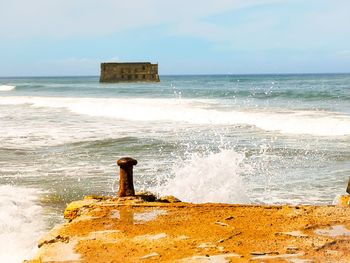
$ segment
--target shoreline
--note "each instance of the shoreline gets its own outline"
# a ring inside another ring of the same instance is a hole
[[[26,262],[30,263],[47,262],[205,262],[276,262],[350,262],[350,231],[350,195],[343,195],[338,205],[315,206],[311,205],[260,205],[218,204],[214,203],[204,204],[194,204],[181,202],[173,197],[156,200],[148,195],[138,195],[134,197],[103,197],[91,196],[69,204],[64,213],[67,222],[55,227],[38,242],[40,248],[36,257]]]

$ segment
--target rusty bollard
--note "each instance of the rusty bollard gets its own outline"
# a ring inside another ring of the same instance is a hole
[[[133,182],[133,166],[137,164],[137,160],[134,159],[129,157],[122,157],[124,158],[120,158],[117,162],[118,166],[120,166],[120,184],[118,196],[121,197],[131,196],[135,196],[135,194]]]
[[[349,195],[350,193],[350,176],[349,179],[346,191]]]

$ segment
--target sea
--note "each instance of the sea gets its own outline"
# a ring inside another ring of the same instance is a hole
[[[161,76],[161,83],[100,84],[98,77],[56,77],[0,78],[0,262],[19,262],[32,256],[35,252],[39,237],[55,225],[64,221],[62,215],[66,204],[87,195],[116,195],[118,189],[119,169],[115,161],[126,156],[135,158],[139,162],[134,168],[134,180],[136,191],[150,191],[159,195],[173,195],[185,202],[204,203],[213,202],[251,204],[301,204],[328,205],[334,203],[345,190],[350,174],[350,74],[304,74],[300,75],[211,75],[189,76]]]

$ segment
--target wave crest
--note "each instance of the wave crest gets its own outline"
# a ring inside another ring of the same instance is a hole
[[[7,85],[0,85],[0,91],[10,91],[15,89],[16,87],[17,86]]]
[[[253,126],[262,130],[271,131],[287,134],[306,134],[316,136],[339,136],[350,135],[350,116],[335,112],[303,110],[265,109],[239,109],[229,108],[219,109],[221,105],[210,100],[176,99],[124,99],[84,98],[54,98],[32,97],[4,97],[0,99],[0,105],[9,105],[30,104],[34,107],[63,108],[75,113],[97,117],[105,117],[129,121],[152,122],[172,122],[202,125],[242,125]]]

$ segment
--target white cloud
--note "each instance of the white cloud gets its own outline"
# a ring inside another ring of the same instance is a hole
[[[185,21],[197,21],[204,17],[235,9],[275,2],[280,0],[205,0],[198,1],[194,0],[170,0],[166,1],[162,0],[87,0],[33,0],[29,1],[17,0],[6,1],[2,0],[0,15],[0,31],[3,36],[20,38],[48,36],[53,37],[88,36],[103,35],[134,28],[166,24],[176,24]]]
[[[243,46],[249,47],[253,45],[256,49],[260,49],[256,41],[250,41],[260,37],[261,42],[261,36],[263,35],[267,36],[266,32],[277,23],[276,19],[267,17],[264,21],[260,21],[259,18],[252,19],[244,23],[244,25],[241,24],[237,25],[232,25],[228,24],[224,25],[218,25],[214,23],[210,23],[205,21],[186,21],[176,24],[172,29],[171,34],[178,36],[184,36],[195,37],[219,44],[225,43],[225,49],[229,50],[234,48],[235,44],[242,47]],[[277,39],[274,47],[279,44]]]
[[[188,20],[184,20],[186,21],[182,21],[177,24],[173,26],[170,34],[173,35],[178,36],[178,35],[195,37],[202,38],[214,41],[221,41],[228,38],[229,37],[227,28],[222,27],[208,22],[202,21]]]
[[[313,1],[307,6],[301,7],[298,13],[294,11],[288,12],[288,6],[291,7],[291,2],[285,1],[286,5],[279,4],[279,9],[272,7],[261,12],[246,13],[245,22],[220,24],[211,23],[201,19],[185,21],[173,25],[172,30],[172,34],[179,36],[183,35],[187,36],[200,38],[215,43],[217,48],[221,50],[231,50],[235,49],[246,50],[264,50],[289,49],[300,50],[311,49],[348,48],[350,41],[350,17],[348,13],[350,9],[350,1],[340,0],[336,0],[337,5],[318,5],[317,1]],[[300,3],[295,3],[295,6],[300,5]]]

